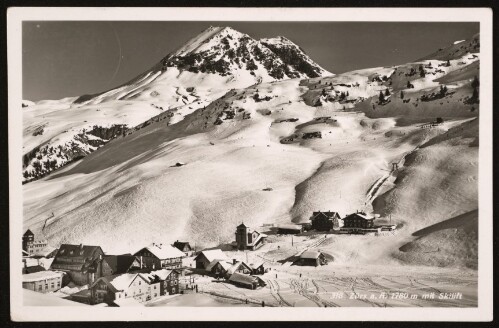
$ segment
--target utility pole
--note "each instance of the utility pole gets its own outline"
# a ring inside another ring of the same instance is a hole
[[[294,244],[293,235],[291,236],[292,238],[291,237],[292,240],[292,247]]]

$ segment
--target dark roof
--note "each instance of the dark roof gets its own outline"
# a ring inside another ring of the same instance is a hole
[[[104,255],[103,259],[111,268],[113,272],[113,274],[118,274],[125,273],[132,267],[133,263],[136,259],[135,256],[129,255]]]
[[[238,226],[237,227],[237,228],[244,227],[242,228],[247,228],[247,226],[243,223],[242,223]]]
[[[37,266],[32,266],[24,268],[23,268],[22,272],[23,274],[27,274],[34,273],[42,271],[46,271],[47,270],[43,267],[39,265],[35,265]]]
[[[27,236],[30,235],[34,236],[34,234],[29,228],[24,234],[23,236]]]
[[[62,244],[59,249],[52,263],[50,268],[56,270],[61,270],[84,271],[89,268],[93,264],[93,260],[97,259],[97,256],[103,253],[102,249],[98,246],[76,245],[66,244]]]
[[[361,219],[366,220],[373,220],[376,218],[368,216],[366,213],[360,212],[358,213],[353,213],[349,215],[346,216],[343,220]]]
[[[182,251],[184,251],[185,247],[187,246],[190,251],[192,248],[189,243],[190,242],[183,242],[177,241],[175,242],[174,242],[173,246],[178,249]]]

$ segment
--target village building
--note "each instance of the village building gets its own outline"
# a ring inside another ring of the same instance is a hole
[[[194,252],[194,250],[189,243],[190,242],[181,242],[177,240],[174,243],[172,246],[178,249],[183,252],[187,256],[192,256]]]
[[[358,212],[350,214],[343,219],[344,224],[342,228],[341,227],[341,232],[354,233],[363,233],[361,234],[370,233],[377,233],[381,232],[381,227],[374,226],[375,217],[372,217],[363,212]]]
[[[103,255],[99,270],[100,268],[99,277],[128,273],[142,269],[140,266],[139,260],[134,256],[130,255]]]
[[[63,273],[55,271],[41,271],[33,273],[25,274],[22,276],[23,282],[22,281],[23,288],[42,293],[52,292],[60,289],[62,285]]]
[[[102,303],[113,304],[115,300],[120,300],[128,298],[133,298],[142,303],[156,298],[161,295],[161,281],[159,277],[151,273],[148,274],[144,273],[125,273],[127,274],[122,274],[98,278],[90,287],[90,303],[95,304]]]
[[[235,273],[232,274],[228,280],[230,282],[236,286],[251,289],[256,289],[261,286],[265,286],[266,285],[264,281],[260,278],[255,276],[248,275],[235,272]]]
[[[255,250],[262,246],[263,246],[264,242],[267,237],[267,235],[251,229],[243,223],[238,226],[235,233],[236,237],[235,245],[237,249],[242,250]]]
[[[166,244],[160,244],[154,243],[149,246],[143,248],[133,255],[139,260],[139,264],[141,268],[146,268],[150,270],[167,269],[180,269],[184,266],[182,260],[186,255],[178,249],[170,245]]]
[[[46,268],[41,265],[37,263],[37,264],[28,265],[28,263],[27,259],[23,259],[23,263],[22,274],[28,274],[43,271],[47,270],[46,269]]]
[[[252,269],[249,265],[242,261],[239,261],[233,258],[233,262],[231,266],[227,271],[226,275],[229,276],[235,273],[245,274],[249,275],[252,274]]]
[[[177,270],[171,270],[161,269],[163,270],[154,271],[149,274],[158,276],[161,282],[160,287],[160,295],[171,295],[180,293],[180,288],[179,279],[181,272]]]
[[[227,256],[223,253],[221,249],[213,249],[211,250],[204,250],[199,253],[194,259],[194,260],[196,264],[196,269],[204,269],[206,270],[211,262],[215,260],[227,260]]]
[[[59,249],[50,267],[50,270],[62,271],[67,273],[73,283],[80,286],[93,283],[99,277],[100,263],[104,254],[102,250],[99,246],[76,245],[66,244],[62,244]]]
[[[294,264],[296,265],[307,266],[318,266],[327,264],[327,260],[325,256],[322,252],[310,250],[306,251],[304,251],[295,262]]]
[[[311,228],[317,231],[329,231],[333,229],[337,229],[341,226],[342,222],[341,218],[338,212],[333,212],[329,211],[325,212],[317,211],[319,212],[313,212],[311,219],[310,217],[311,224]]]
[[[32,258],[38,259],[45,258],[47,259],[54,258],[57,253],[58,249],[49,245],[47,245],[47,246],[39,250],[38,250],[29,256]]]
[[[303,227],[302,225],[292,224],[279,224],[281,225],[277,225],[273,230],[275,230],[276,234],[292,234],[294,235],[303,232]]]
[[[22,255],[27,254],[27,256],[29,256],[33,255],[41,251],[48,246],[48,244],[46,240],[35,240],[34,238],[34,234],[29,228],[24,234],[22,238],[22,248],[25,253]]]
[[[206,267],[206,271],[208,271],[214,275],[217,278],[226,276],[229,269],[233,265],[231,262],[224,260],[215,259]]]
[[[265,273],[266,271],[263,262],[255,262],[257,263],[252,263],[248,266],[250,266],[252,270],[252,273],[250,274],[256,275],[260,275]]]

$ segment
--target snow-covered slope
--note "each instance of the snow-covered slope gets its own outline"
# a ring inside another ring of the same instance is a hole
[[[399,223],[399,234],[387,238],[338,236],[329,251],[338,263],[369,263],[422,262],[418,254],[400,255],[400,248],[416,239],[414,232],[478,208],[476,175],[479,99],[473,96],[478,84],[471,72],[476,72],[479,56],[475,58],[466,55],[449,61],[429,60],[390,67],[381,67],[328,76],[287,79],[216,91],[201,88],[202,79],[212,75],[223,80],[222,74],[205,74],[181,71],[176,67],[166,69],[161,76],[178,85],[180,103],[172,108],[158,101],[157,114],[79,161],[24,187],[24,224],[37,234],[41,234],[53,242],[79,242],[101,245],[106,252],[125,252],[149,244],[153,240],[168,242],[178,239],[190,240],[200,247],[230,243],[234,239],[234,228],[242,221],[254,227],[267,223],[305,222],[315,210],[332,210],[344,215],[361,209],[383,215],[378,221]],[[221,33],[212,31],[173,54],[171,58],[207,50],[205,41]],[[151,99],[143,92],[133,100],[108,100],[90,106],[116,105],[125,102],[148,104]],[[440,117],[443,124],[429,128],[420,127]],[[186,88],[182,76],[201,79]],[[453,253],[445,253],[446,263],[465,263],[451,260]],[[459,239],[453,238],[442,249],[449,250]],[[390,172],[393,162],[399,163],[399,172]]]
[[[467,53],[472,55],[480,52],[480,34],[478,33],[471,38],[467,40],[463,40],[457,41],[445,48],[442,48],[433,53],[426,56],[418,60],[419,61],[432,59],[441,60],[450,60],[460,58]]]
[[[296,46],[286,39],[285,47],[274,48],[276,53],[262,43],[229,27],[210,27],[190,40],[182,47],[168,55],[150,69],[128,82],[114,89],[95,95],[86,95],[76,98],[67,98],[57,101],[23,102],[24,112],[24,122],[23,167],[24,181],[34,180],[94,151],[113,138],[132,132],[137,125],[162,113],[167,113],[169,121],[176,122],[180,120],[188,113],[205,106],[232,88],[243,88],[258,83],[292,78],[315,77],[331,75],[315,63]]]

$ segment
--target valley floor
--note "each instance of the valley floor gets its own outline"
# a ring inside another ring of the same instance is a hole
[[[477,307],[477,271],[463,268],[442,268],[431,266],[366,264],[362,265],[352,265],[330,261],[327,265],[316,267],[290,265],[290,261],[283,261],[282,255],[286,253],[301,252],[310,248],[328,252],[328,246],[334,238],[356,238],[353,236],[321,235],[317,238],[295,236],[296,243],[291,247],[291,236],[282,237],[280,241],[267,244],[253,252],[233,251],[225,253],[230,257],[251,263],[261,260],[269,271],[260,277],[265,281],[266,286],[253,290],[238,287],[221,279],[195,274],[194,279],[198,287],[198,294],[193,290],[172,299],[153,303],[147,306],[262,306],[263,301],[265,306],[286,307]],[[190,257],[187,261],[187,266],[195,266]],[[374,237],[370,238],[390,238],[390,237]],[[274,252],[278,247],[280,252]],[[207,296],[212,297],[209,302]]]

